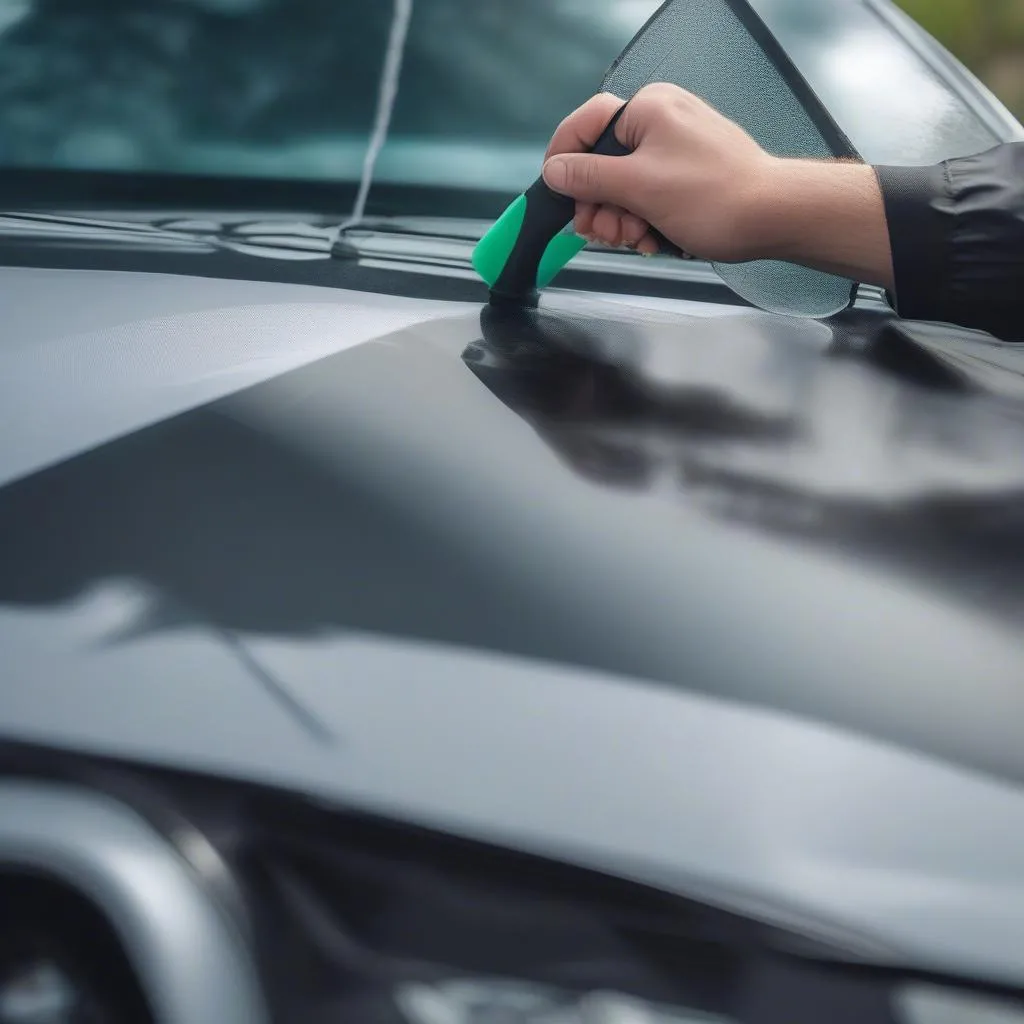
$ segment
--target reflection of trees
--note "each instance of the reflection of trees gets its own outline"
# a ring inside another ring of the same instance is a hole
[[[86,161],[131,166],[139,161],[171,169],[183,159],[182,143],[215,142],[277,144],[287,140],[365,131],[370,123],[391,5],[389,0],[81,0],[5,0],[0,0],[0,149],[4,161],[77,164]],[[630,31],[630,17],[639,23],[658,1],[585,0],[417,0],[395,123],[396,130],[408,134],[488,135],[541,143],[559,117],[591,92]],[[1000,51],[1024,46],[1024,0],[900,0],[901,4],[984,75]],[[809,26],[818,7],[809,0],[792,0]],[[18,21],[8,12],[25,7],[30,12]]]
[[[396,125],[401,130],[455,131],[472,135],[494,122],[503,133],[530,139],[548,135],[558,119],[595,91],[607,67],[626,43],[629,29],[602,16],[617,0],[590,0],[590,17],[580,17],[580,5],[546,0],[417,0],[407,70],[407,82],[429,84],[428,88],[407,88],[401,93]]]
[[[166,0],[38,0],[33,13],[4,38],[0,76],[0,131],[23,161],[58,159],[77,130],[123,132],[148,152],[161,151],[171,160],[177,138],[255,138],[269,140],[323,125],[326,109],[340,127],[368,123],[373,104],[372,90],[358,88],[359,80],[372,74],[387,24],[379,5],[356,5],[328,0],[302,0],[303,17],[295,18],[296,1],[266,3],[234,16],[210,5]],[[338,97],[336,111],[324,103],[325,96]]]
[[[92,144],[104,132],[173,168],[176,141],[262,142],[366,130],[371,120],[391,4],[380,0],[146,0],[36,0],[30,14],[0,37],[0,149],[20,162],[77,161],[75,133],[87,131]],[[613,28],[593,16],[581,21],[563,0],[418,0],[395,123],[398,130],[543,138],[561,114],[593,91],[607,65],[624,42],[620,24]]]
[[[1024,412],[986,393],[979,381],[1013,380],[1019,365],[1012,359],[990,375],[968,376],[986,365],[987,351],[951,328],[918,329],[861,310],[832,319],[830,326],[757,313],[705,321],[689,333],[683,315],[668,323],[543,312],[509,313],[486,307],[481,316],[482,338],[463,352],[464,363],[495,396],[524,419],[567,465],[595,484],[667,496],[700,508],[712,517],[888,567],[1021,623],[1024,608],[1020,583],[1024,570]],[[960,361],[945,362],[942,352],[956,352]]]

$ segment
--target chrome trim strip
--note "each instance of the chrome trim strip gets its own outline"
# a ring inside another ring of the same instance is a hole
[[[109,797],[77,787],[30,781],[10,781],[0,784],[0,868],[28,869],[69,885],[89,899],[107,916],[124,946],[160,1024],[265,1024],[269,1019],[254,964],[238,930],[205,894],[188,864],[151,827],[126,806]]]

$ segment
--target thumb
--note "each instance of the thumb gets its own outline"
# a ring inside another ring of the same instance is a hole
[[[555,191],[580,201],[601,204],[627,205],[623,200],[629,174],[628,158],[578,153],[565,153],[550,158],[543,167],[543,176],[547,185]]]

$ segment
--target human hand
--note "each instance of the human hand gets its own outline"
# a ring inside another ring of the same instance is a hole
[[[548,147],[543,174],[549,187],[576,200],[575,230],[581,235],[613,246],[626,245],[652,255],[659,249],[650,227],[696,258],[725,263],[777,258],[889,288],[893,286],[892,255],[882,197],[874,169],[860,162],[836,160],[798,160],[772,156],[736,124],[691,93],[670,84],[645,86],[631,101],[616,125],[617,139],[632,151],[628,156],[612,157],[588,153],[624,101],[609,94],[597,95],[563,121]]]
[[[544,176],[550,188],[578,199],[574,230],[581,235],[613,246],[626,245],[651,254],[659,248],[649,229],[651,225],[684,250],[700,258],[729,262],[753,258],[758,241],[750,216],[768,185],[775,160],[740,128],[697,97],[675,86],[660,83],[641,90],[625,110],[615,130],[619,141],[634,151],[627,157],[600,157],[584,152],[593,145],[623,102],[610,94],[597,95],[564,120],[553,137],[545,157]]]

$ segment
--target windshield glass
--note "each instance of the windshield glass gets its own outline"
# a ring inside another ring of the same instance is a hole
[[[0,168],[134,173],[351,183],[359,178],[373,120],[393,4],[380,0],[0,0]],[[660,4],[652,0],[415,0],[392,127],[374,179],[393,186],[423,186],[493,193],[495,214],[507,198],[534,178],[545,146],[559,118],[595,91],[612,59]],[[996,134],[925,65],[905,39],[859,0],[756,0],[755,4],[865,158],[913,161],[991,144]],[[884,85],[884,73],[893,81],[918,83],[899,92]]]
[[[0,0],[0,166],[335,180],[358,180],[372,123],[393,5],[387,0]],[[379,180],[510,191],[536,176],[540,157],[557,120],[596,90],[606,67],[658,4],[651,0],[415,0],[388,146],[377,165]]]

